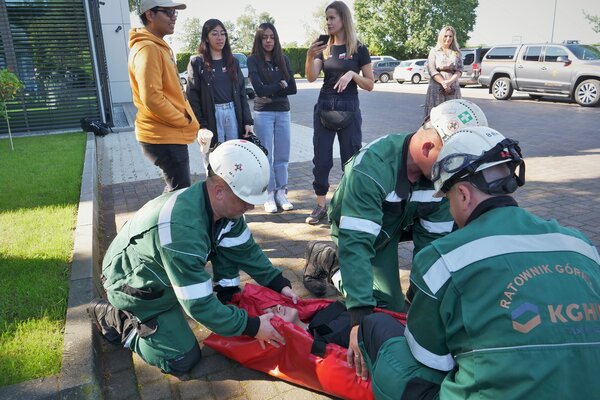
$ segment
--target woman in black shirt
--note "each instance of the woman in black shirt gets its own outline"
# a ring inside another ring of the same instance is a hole
[[[294,208],[287,198],[288,168],[290,152],[290,144],[291,122],[288,95],[297,94],[296,84],[289,60],[283,53],[276,29],[271,23],[262,23],[256,31],[252,53],[248,60],[248,68],[251,81],[257,96],[254,100],[254,116],[256,133],[262,143],[268,151],[268,156],[271,174],[268,186],[268,198],[264,205],[265,211],[271,213],[276,213],[278,206],[287,211]]]
[[[313,123],[314,128],[313,141],[314,152],[313,185],[316,196],[316,207],[306,221],[310,224],[316,224],[327,215],[326,196],[329,186],[328,176],[333,164],[333,144],[336,133],[339,143],[342,166],[360,149],[362,140],[362,120],[359,104],[357,87],[371,91],[375,83],[368,49],[358,41],[350,11],[346,4],[341,1],[333,1],[325,10],[329,39],[326,44],[318,40],[312,43],[307,52],[305,71],[309,82],[315,81],[322,69],[324,73],[324,78],[318,101],[314,108]],[[343,113],[331,113],[331,111],[340,111]]]

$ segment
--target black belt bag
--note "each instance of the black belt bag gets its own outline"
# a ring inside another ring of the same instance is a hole
[[[334,131],[339,131],[349,126],[353,121],[356,111],[338,110],[338,108],[345,108],[344,104],[340,104],[340,107],[336,106],[338,100],[337,96],[326,100],[320,106],[319,115],[321,124],[327,129]]]
[[[322,125],[329,130],[338,131],[343,129],[350,125],[354,117],[355,113],[354,111],[348,111],[326,110],[320,110],[320,120]]]

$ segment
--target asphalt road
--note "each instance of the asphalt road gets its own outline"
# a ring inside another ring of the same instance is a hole
[[[575,155],[595,150],[600,152],[600,107],[585,108],[561,98],[544,98],[540,100],[530,100],[527,95],[516,93],[511,100],[503,101],[495,100],[484,87],[468,87],[462,89],[463,97],[475,102],[484,110],[491,126],[507,136],[519,140],[526,156],[533,157],[562,156]],[[363,121],[363,142],[369,142],[385,134],[417,130],[423,119],[423,107],[428,83],[417,84],[389,82],[385,84],[376,83],[373,92],[359,91]],[[305,80],[297,80],[298,93],[290,98],[293,122],[312,128],[312,113],[323,81],[309,83]],[[539,142],[545,142],[542,147]]]

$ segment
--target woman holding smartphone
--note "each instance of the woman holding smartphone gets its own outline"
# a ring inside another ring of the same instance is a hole
[[[339,142],[342,166],[360,149],[362,140],[362,120],[359,103],[357,86],[370,92],[375,84],[368,49],[358,41],[350,11],[347,5],[341,1],[335,1],[328,5],[325,11],[328,33],[328,39],[326,43],[318,39],[311,44],[307,52],[305,70],[307,79],[310,83],[316,80],[321,70],[324,70],[324,79],[317,103],[314,108],[313,123],[314,128],[313,141],[314,154],[313,161],[313,186],[316,196],[316,206],[306,222],[310,224],[317,224],[327,215],[326,198],[329,187],[328,177],[333,164],[333,142],[337,133]]]
[[[295,81],[289,60],[283,53],[277,31],[272,23],[262,23],[258,28],[255,35],[252,53],[248,58],[248,68],[251,81],[257,96],[254,100],[254,116],[256,133],[259,139],[267,150],[271,174],[268,186],[268,198],[264,205],[265,211],[271,213],[277,212],[279,206],[285,211],[292,210],[293,206],[287,198],[288,170],[290,151],[290,137],[291,129],[290,106],[287,95],[296,94],[297,90]]]
[[[186,89],[186,93],[193,110],[202,128],[208,129],[214,133],[210,147],[214,148],[217,142],[222,142],[233,139],[243,138],[253,130],[253,121],[246,96],[243,74],[238,61],[232,53],[227,33],[223,23],[217,19],[209,19],[204,23],[197,55],[192,57],[188,65],[188,83]]]

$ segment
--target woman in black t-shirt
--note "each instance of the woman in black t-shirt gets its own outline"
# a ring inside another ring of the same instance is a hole
[[[329,39],[326,44],[318,40],[312,43],[307,52],[305,71],[309,82],[315,81],[322,69],[324,73],[324,78],[318,101],[314,108],[313,123],[314,128],[313,141],[314,152],[313,165],[313,186],[316,196],[316,207],[306,221],[310,224],[317,224],[327,215],[326,197],[329,187],[328,177],[333,164],[333,144],[336,133],[339,143],[342,166],[360,149],[362,140],[362,120],[359,104],[357,87],[371,92],[375,83],[368,49],[358,41],[350,11],[346,4],[341,1],[333,1],[325,10]],[[331,110],[343,112],[339,113],[326,112]]]
[[[187,96],[201,128],[208,129],[213,132],[211,149],[219,142],[234,139],[243,138],[249,133],[253,131],[253,121],[246,96],[244,77],[238,61],[233,55],[230,46],[228,35],[223,23],[217,19],[209,19],[204,23],[197,55],[192,57],[188,65],[188,83],[186,89]],[[207,167],[207,156],[203,161]]]
[[[249,75],[257,96],[254,100],[254,116],[256,133],[262,143],[267,148],[271,174],[268,186],[268,198],[264,204],[265,212],[276,213],[279,205],[284,211],[292,210],[293,206],[287,198],[288,170],[290,151],[291,127],[290,107],[288,95],[297,94],[296,84],[289,60],[283,53],[277,32],[272,23],[262,23],[256,31],[252,53],[248,60]]]

